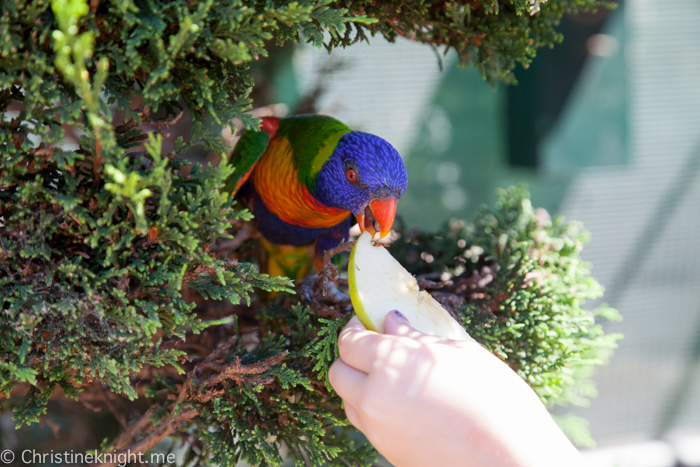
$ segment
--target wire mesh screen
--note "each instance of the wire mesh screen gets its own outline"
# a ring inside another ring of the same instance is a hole
[[[323,91],[317,106],[318,112],[332,115],[358,130],[371,132],[387,140],[404,156],[415,141],[419,126],[425,117],[425,110],[440,82],[441,76],[436,53],[431,47],[398,37],[393,45],[380,37],[371,38],[371,44],[359,43],[350,48],[334,50],[331,56],[324,50],[304,47],[297,50],[294,59],[302,95],[320,83]],[[453,62],[451,54],[446,60],[446,64]]]
[[[627,37],[626,52],[629,93],[629,164],[619,168],[587,169],[576,175],[560,209],[568,218],[580,220],[593,234],[583,256],[593,264],[593,273],[607,289],[604,300],[620,310],[625,321],[608,326],[610,331],[623,332],[625,336],[610,365],[600,370],[597,379],[600,395],[582,415],[589,419],[595,439],[602,445],[666,436],[672,430],[700,430],[700,281],[700,246],[698,240],[700,224],[700,59],[696,47],[700,42],[700,2],[689,0],[656,1],[650,0],[630,0],[625,2]]]
[[[375,37],[371,47],[360,45],[328,57],[326,52],[303,48],[294,60],[302,92],[311,88],[323,73],[325,90],[318,109],[389,140],[405,155],[410,154],[409,166],[422,157],[427,179],[446,161],[456,167],[455,182],[475,200],[489,199],[483,192],[525,180],[531,185],[534,203],[557,207],[567,219],[581,221],[593,237],[583,256],[593,264],[593,274],[606,288],[604,301],[619,309],[625,320],[608,325],[608,331],[626,335],[609,366],[600,369],[596,377],[599,393],[589,408],[576,410],[589,421],[595,441],[602,447],[629,442],[663,438],[679,430],[700,432],[700,117],[700,3],[696,0],[626,0],[602,32],[617,40],[617,50],[602,58],[592,53],[557,129],[542,147],[543,166],[529,173],[508,168],[504,152],[505,124],[496,122],[489,131],[469,132],[490,111],[503,117],[503,89],[493,90],[470,74],[457,75],[448,59],[446,73],[439,72],[433,50],[403,40],[392,46]],[[452,133],[444,136],[445,147],[430,154],[422,149],[430,135],[436,108],[444,108],[438,126]],[[431,203],[440,205],[440,185],[433,184]],[[478,206],[476,202],[453,214],[467,217]],[[454,144],[462,132],[470,134],[469,144]],[[430,216],[416,207],[412,222]],[[479,111],[459,113],[454,109],[471,106]],[[328,65],[333,60],[341,60],[340,68]],[[415,175],[408,189],[418,186]],[[405,203],[412,203],[408,191]]]

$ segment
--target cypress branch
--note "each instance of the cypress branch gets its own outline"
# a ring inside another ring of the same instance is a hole
[[[337,333],[351,316],[340,295],[327,292],[344,285],[329,257],[317,283],[300,284],[297,296],[290,280],[260,274],[247,259],[254,257],[254,241],[243,226],[253,217],[222,190],[234,168],[225,163],[228,148],[210,128],[239,118],[248,129],[259,123],[251,114],[249,63],[267,55],[269,44],[301,40],[332,50],[380,35],[392,41],[399,35],[457,52],[463,64],[473,63],[488,81],[511,81],[514,64],[527,65],[538,49],[561,39],[553,29],[564,12],[587,11],[609,3],[592,0],[548,0],[534,13],[528,0],[430,3],[420,0],[378,2],[317,0],[164,2],[57,0],[4,1],[0,32],[0,236],[0,389],[10,398],[18,428],[41,419],[51,399],[77,399],[84,407],[106,406],[122,425],[123,433],[102,445],[104,450],[147,450],[168,436],[183,442],[193,466],[244,461],[258,465],[281,465],[283,445],[300,465],[372,465],[374,450],[351,436],[339,400],[327,383],[328,367],[337,355]],[[391,252],[422,279],[420,283],[459,317],[474,337],[507,362],[550,404],[580,402],[591,393],[581,382],[603,361],[618,336],[603,334],[595,313],[584,311],[583,302],[602,293],[578,257],[586,235],[561,220],[542,227],[527,204],[527,194],[519,190],[503,193],[495,210],[484,210],[472,224],[449,224],[437,233],[402,231]],[[194,165],[183,157],[197,147],[222,160],[218,164]],[[194,119],[188,136],[171,141],[168,136],[185,115]],[[263,306],[252,298],[257,290],[284,292],[279,300]],[[219,300],[220,308],[196,305]],[[222,254],[235,250],[238,260]]]

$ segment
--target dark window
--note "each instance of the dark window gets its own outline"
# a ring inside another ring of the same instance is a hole
[[[508,160],[511,166],[538,167],[539,146],[541,141],[553,127],[562,112],[589,55],[588,46],[590,37],[601,32],[606,21],[610,17],[611,11],[602,7],[597,13],[564,16],[557,30],[565,36],[563,42],[552,49],[544,48],[538,50],[537,56],[526,71],[519,65],[515,72],[518,85],[508,87],[507,91],[506,118],[508,130]]]

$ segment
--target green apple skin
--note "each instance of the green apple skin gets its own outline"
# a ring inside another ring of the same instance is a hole
[[[369,316],[365,310],[356,287],[351,286],[356,283],[356,278],[355,255],[356,249],[352,248],[350,255],[348,269],[348,281],[351,285],[349,288],[351,301],[356,314],[364,326],[368,329],[377,332],[379,332],[376,326],[372,322]]]

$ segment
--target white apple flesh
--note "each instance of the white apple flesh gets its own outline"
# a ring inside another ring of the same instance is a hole
[[[457,340],[472,340],[464,328],[426,291],[420,291],[416,279],[382,246],[375,246],[369,233],[365,231],[358,239],[351,252],[349,266],[349,286],[352,303],[359,320],[369,329],[382,333],[385,316],[393,310],[398,310],[408,319],[412,327],[424,333]]]

